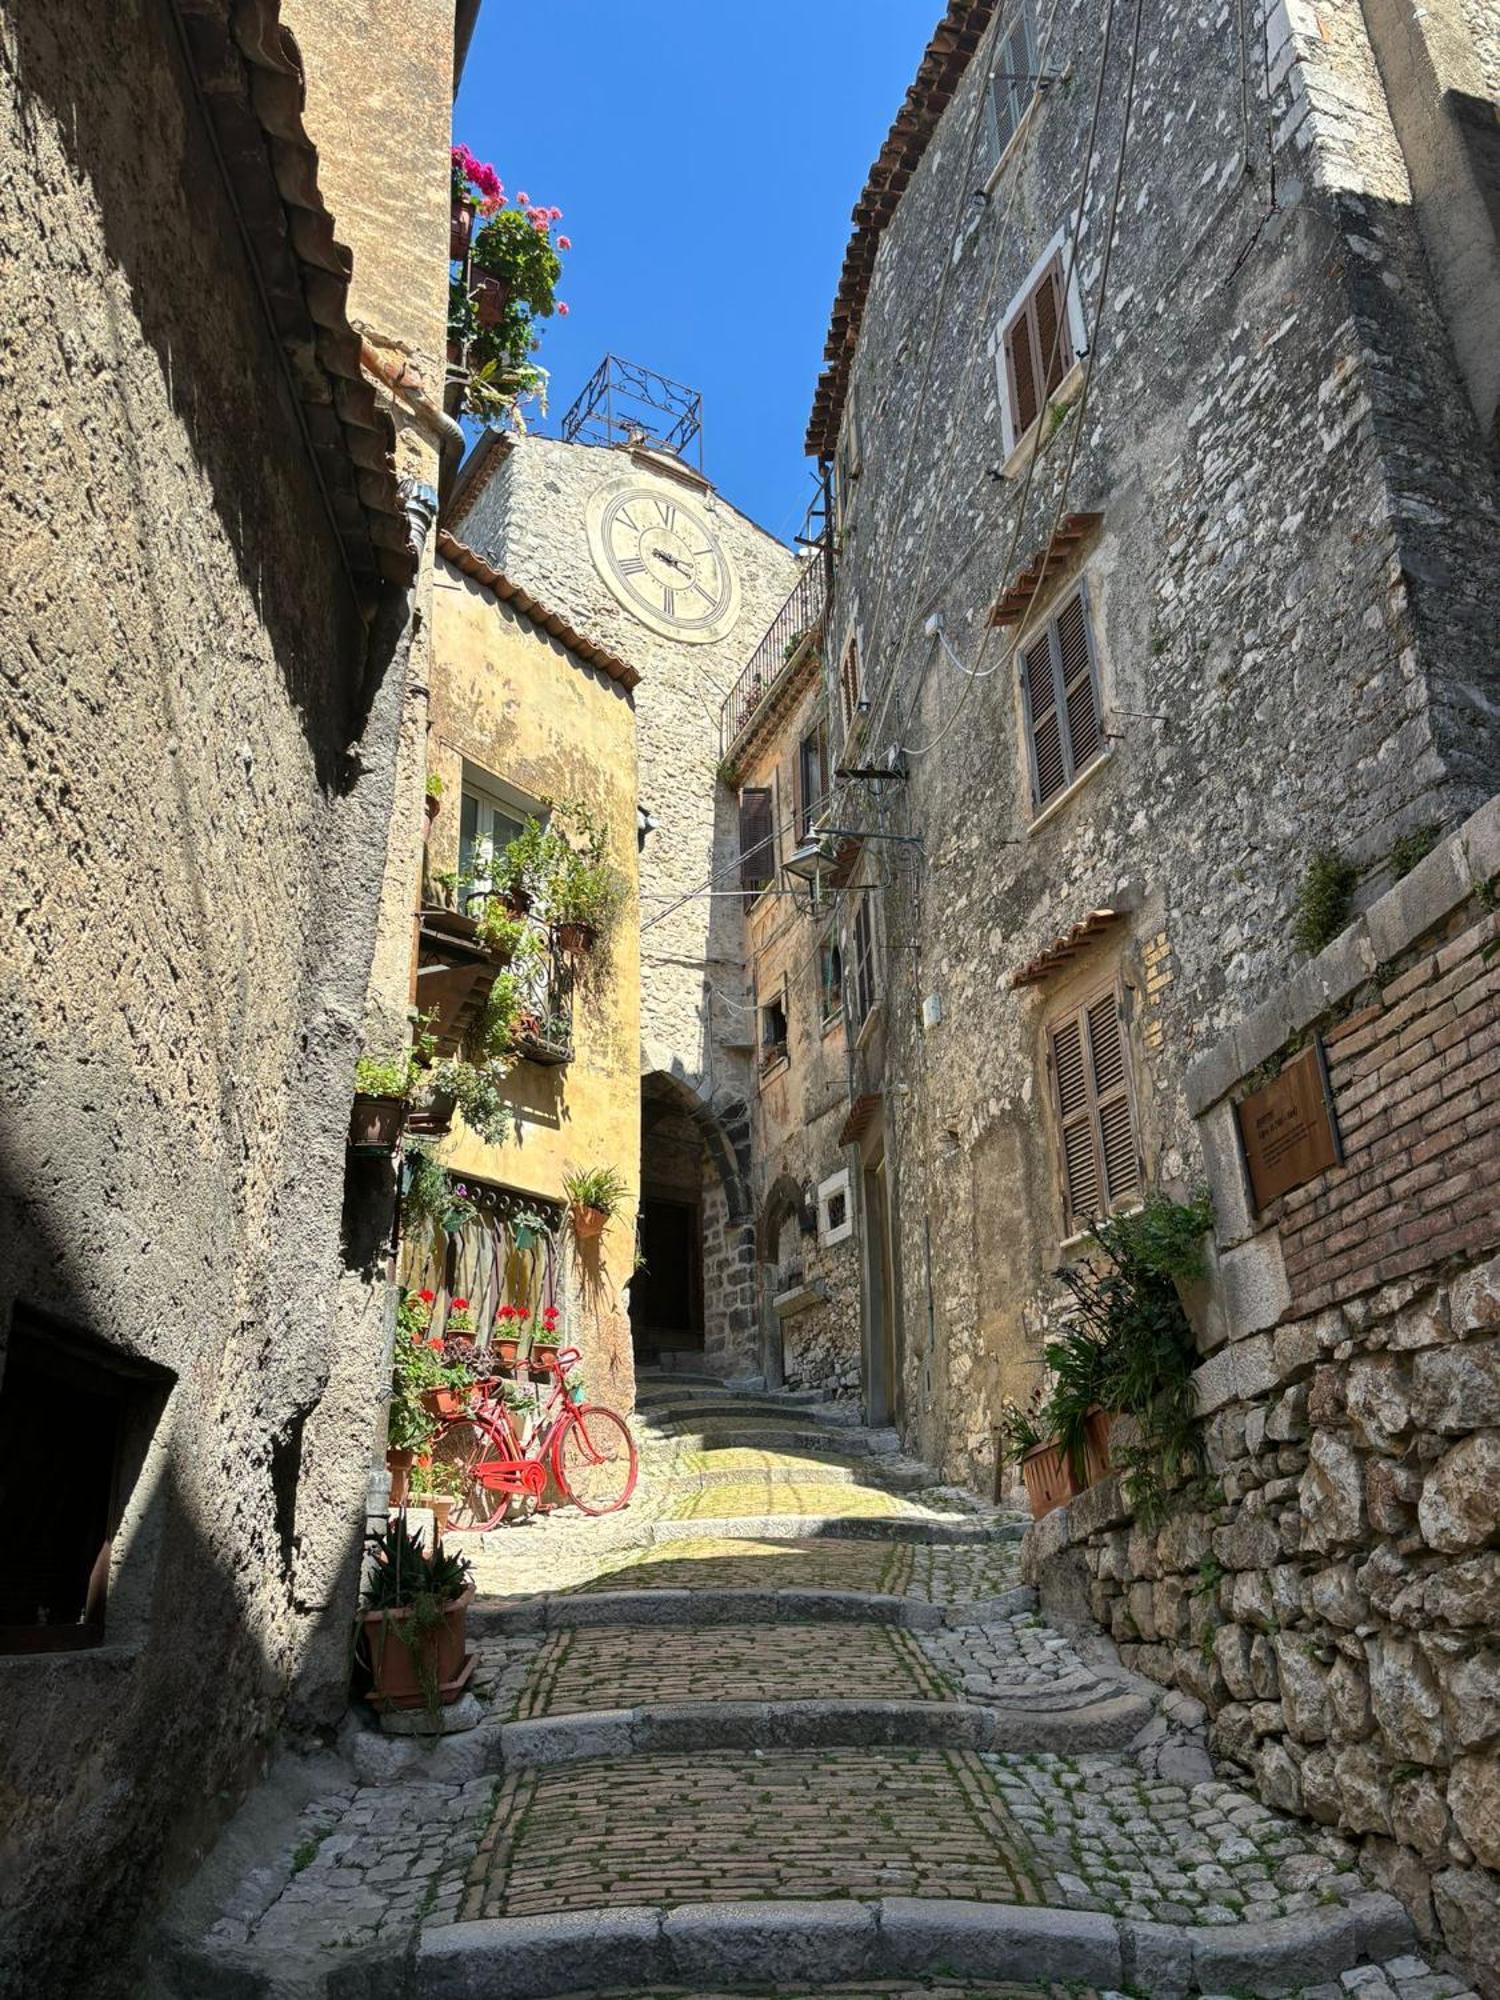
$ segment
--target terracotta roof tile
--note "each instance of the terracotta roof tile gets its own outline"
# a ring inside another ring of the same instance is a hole
[[[437,551],[448,562],[550,634],[584,663],[594,667],[626,688],[634,689],[641,677],[637,669],[577,631],[572,626],[445,529],[438,530]]]
[[[1120,920],[1121,913],[1111,909],[1098,909],[1090,912],[1066,932],[1057,936],[1052,943],[1011,975],[1009,983],[1013,989],[1042,983],[1062,969],[1082,947]]]
[[[827,365],[819,378],[804,446],[810,456],[831,457],[835,449],[852,365],[880,239],[993,17],[998,0],[950,0],[924,54],[917,73],[853,211],[855,230],[847,248],[824,352]]]
[[[394,468],[394,427],[361,374],[360,340],[346,316],[353,253],[337,240],[318,186],[318,154],[303,125],[303,68],[295,39],[279,18],[280,0],[171,0],[196,88],[202,101],[269,313],[301,409],[304,428],[357,590],[368,608],[384,579],[407,586],[415,574],[416,558]]]

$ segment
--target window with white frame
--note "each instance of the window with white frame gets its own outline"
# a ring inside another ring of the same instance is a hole
[[[493,858],[522,833],[529,817],[545,823],[547,814],[540,804],[507,784],[466,764],[463,769],[460,811],[459,866],[461,876],[470,877],[465,893],[470,897],[485,894],[491,886],[489,868]]]
[[[1030,0],[1020,0],[1013,22],[1001,39],[995,67],[991,74],[985,102],[986,137],[991,165],[996,166],[1005,156],[1037,91],[1037,59],[1035,33]]]
[[[817,1191],[818,1237],[820,1246],[829,1247],[845,1240],[852,1235],[854,1226],[849,1173],[845,1168],[821,1182]]]
[[[1007,458],[1025,440],[1044,415],[1050,401],[1087,348],[1075,275],[1070,268],[1070,233],[1066,224],[1057,234],[1010,303],[1002,319],[996,358],[1004,448]]]

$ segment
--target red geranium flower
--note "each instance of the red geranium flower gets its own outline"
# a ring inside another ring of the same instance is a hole
[[[516,1309],[511,1305],[506,1303],[500,1305],[496,1314],[497,1321],[512,1321],[516,1316]]]
[[[463,1311],[469,1309],[469,1302],[466,1297],[454,1297],[450,1302],[450,1311]]]
[[[424,1288],[418,1295],[421,1302],[426,1305],[430,1306],[435,1303],[435,1292]]]
[[[437,1351],[441,1351],[444,1344],[442,1338],[434,1336],[429,1339],[426,1344],[433,1350]]]

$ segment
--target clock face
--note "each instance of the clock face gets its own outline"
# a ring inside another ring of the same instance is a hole
[[[614,595],[642,623],[665,636],[690,643],[705,643],[724,637],[738,619],[739,589],[735,571],[704,509],[669,488],[628,479],[610,484],[595,494],[589,510],[589,541],[595,564]]]

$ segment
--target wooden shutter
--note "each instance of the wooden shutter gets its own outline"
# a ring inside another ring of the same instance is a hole
[[[1084,595],[1080,589],[1062,609],[1055,622],[1059,674],[1063,690],[1070,778],[1091,763],[1103,747],[1097,677],[1088,629]]]
[[[772,793],[766,788],[748,788],[740,794],[739,841],[741,887],[748,892],[757,892],[771,881],[774,869]]]
[[[862,1024],[874,1003],[875,994],[873,931],[870,910],[870,890],[859,890],[853,930],[854,961],[853,994],[857,1027]]]
[[[1132,1112],[1119,992],[1111,987],[1052,1030],[1050,1053],[1059,1122],[1066,1230],[1069,1235],[1138,1193],[1143,1181]]]
[[[851,728],[858,711],[861,689],[861,678],[857,639],[851,635],[845,650],[841,668],[841,688],[846,729]]]
[[[799,744],[797,774],[797,827],[799,840],[806,838],[810,830],[812,819],[820,808],[826,791],[826,734],[824,725],[821,721]]]
[[[1053,394],[1072,364],[1072,354],[1063,299],[1061,255],[1055,256],[1042,275],[1031,297],[1027,310],[1034,320],[1037,349],[1039,379],[1044,375],[1046,387],[1043,402]]]
[[[1028,305],[1018,316],[1004,339],[1015,441],[1019,443],[1037,419],[1039,408],[1037,389],[1037,371],[1032,349],[1031,313]]]
[[[1063,712],[1058,702],[1053,650],[1053,631],[1050,626],[1022,653],[1021,674],[1029,741],[1033,803],[1037,811],[1065,788],[1069,776]]]

